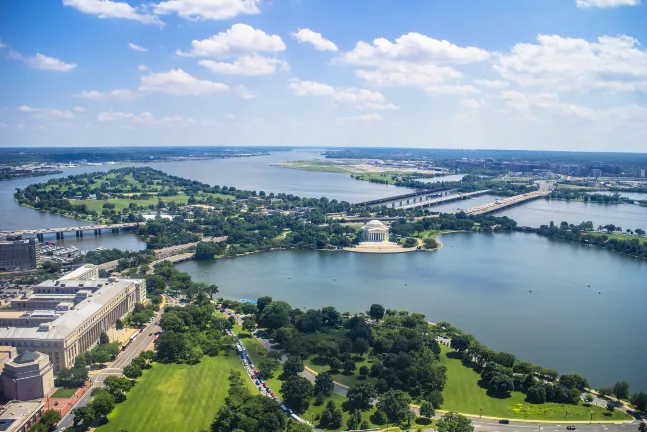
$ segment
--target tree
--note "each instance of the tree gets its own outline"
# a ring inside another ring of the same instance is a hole
[[[630,400],[631,402],[640,413],[644,412],[647,408],[647,393],[641,391],[632,395]]]
[[[474,432],[474,427],[471,421],[466,417],[456,413],[451,412],[444,415],[438,422],[436,426],[438,432]]]
[[[76,408],[72,410],[72,414],[74,415],[73,424],[75,426],[82,423],[85,424],[89,424],[96,418],[96,414],[91,404],[82,407]]]
[[[265,380],[273,378],[274,373],[280,366],[280,362],[276,359],[270,358],[266,358],[261,361],[258,366],[258,370],[261,377]]]
[[[61,421],[62,417],[59,411],[51,409],[44,412],[41,417],[40,422],[46,426],[49,430],[53,430],[60,421]]]
[[[459,334],[451,338],[451,344],[450,344],[452,348],[458,351],[465,351],[470,345],[474,340],[473,336],[463,334]]]
[[[132,363],[130,364],[124,368],[123,372],[125,377],[132,379],[136,379],[142,375],[142,371],[140,367],[136,364]]]
[[[385,310],[383,306],[379,304],[372,304],[369,311],[369,315],[375,320],[377,321],[381,320],[384,316],[385,312]]]
[[[282,385],[280,390],[285,400],[286,404],[292,408],[295,412],[302,413],[308,409],[309,401],[313,395],[313,386],[306,378],[295,375],[289,377]]]
[[[330,374],[326,372],[318,374],[315,378],[315,388],[316,392],[328,395],[332,393],[334,386],[333,380]]]
[[[613,394],[619,399],[627,399],[629,396],[629,385],[627,382],[621,381],[623,382],[617,382],[613,387]]]
[[[491,387],[495,394],[503,396],[509,394],[514,388],[514,384],[513,380],[509,375],[501,373],[496,373],[489,381]]]
[[[370,404],[373,399],[377,397],[377,391],[375,387],[372,383],[365,381],[359,381],[350,387],[347,393],[348,403],[351,408],[354,409],[366,410],[370,408]]]
[[[585,402],[589,403],[593,402],[594,398],[594,396],[592,394],[588,393],[586,394],[585,394],[583,398],[584,398]]]
[[[324,326],[330,327],[334,327],[338,326],[341,322],[341,315],[333,306],[327,306],[322,308],[321,312],[321,316]]]
[[[48,432],[51,430],[45,424],[41,423],[35,423],[29,430],[29,432]]]
[[[380,398],[376,406],[378,410],[383,411],[391,422],[395,424],[398,424],[405,420],[409,411],[409,405],[411,401],[410,396],[402,391],[390,389]]]
[[[406,239],[405,237],[404,246],[406,248],[411,248],[417,246],[418,243],[416,239],[411,237],[407,237]]]
[[[496,363],[509,368],[512,368],[515,363],[516,359],[516,358],[513,354],[502,352],[497,352],[494,356],[492,360]]]
[[[608,401],[606,407],[609,412],[613,413],[615,409],[615,403],[612,401]]]
[[[357,338],[353,344],[353,352],[362,355],[368,352],[370,346],[367,340],[363,338],[359,337],[360,338]]]
[[[420,405],[420,413],[421,417],[428,419],[431,419],[435,414],[435,410],[433,404],[429,402],[425,401]]]
[[[290,305],[286,302],[281,301],[277,301],[265,306],[260,314],[259,324],[263,327],[270,329],[276,329],[287,326],[290,322],[290,313],[292,309]]]
[[[204,355],[204,353],[200,346],[193,346],[190,351],[187,359],[187,363],[191,364],[195,364],[199,363]]]
[[[214,300],[213,299],[213,297],[219,292],[219,288],[217,285],[211,284],[212,285],[207,285],[205,289],[205,293],[209,295],[210,299]]]
[[[103,392],[95,396],[91,404],[93,410],[97,415],[105,417],[113,410],[115,405],[115,401],[114,396],[107,392]]]
[[[257,299],[257,306],[259,314],[261,314],[266,306],[272,303],[272,298],[268,296],[263,296]]]
[[[109,337],[106,332],[101,332],[99,342],[101,344],[108,344],[110,341]]]
[[[359,375],[365,378],[367,377],[369,373],[369,369],[368,366],[364,365],[362,365],[359,369]]]
[[[529,402],[537,404],[542,404],[546,402],[547,398],[545,386],[540,384],[536,384],[527,390],[527,397]]]
[[[243,321],[242,327],[243,329],[251,334],[254,330],[256,328],[256,324],[255,320],[251,318],[248,318]]]
[[[319,426],[323,428],[336,430],[340,428],[342,424],[342,414],[341,410],[337,408],[335,403],[333,400],[329,400],[326,405],[321,415]]]
[[[343,362],[343,367],[344,371],[348,373],[352,373],[355,369],[356,367],[355,362],[351,359],[349,358]]]
[[[124,327],[123,321],[121,319],[117,319],[116,324],[116,329],[119,330],[123,329]]]
[[[292,376],[297,375],[304,370],[304,365],[303,361],[300,356],[289,356],[285,363],[284,362],[283,371],[285,376]]]
[[[362,418],[361,411],[357,410],[353,410],[350,414],[347,422],[347,426],[349,430],[353,430],[358,428],[362,420]]]
[[[343,368],[343,362],[338,358],[332,358],[330,361],[329,365],[331,370],[339,371],[340,370]]]

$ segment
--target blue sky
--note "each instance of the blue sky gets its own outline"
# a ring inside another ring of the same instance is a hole
[[[0,3],[0,146],[224,145],[357,146],[538,149],[647,152],[647,49],[647,7],[642,0],[414,0],[404,1],[258,0],[152,0],[146,3],[102,0],[5,0]]]

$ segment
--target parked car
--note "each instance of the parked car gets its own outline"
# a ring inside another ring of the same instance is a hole
[[[576,430],[576,427],[574,425],[570,425],[565,428],[568,430]]]
[[[502,419],[497,423],[502,424],[509,424],[509,420],[505,419]]]

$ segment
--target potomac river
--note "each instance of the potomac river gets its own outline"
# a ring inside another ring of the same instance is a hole
[[[469,234],[458,233],[442,236],[444,247],[436,252],[419,252],[404,254],[357,254],[342,252],[307,251],[275,251],[211,261],[190,261],[179,264],[178,268],[191,274],[194,280],[218,284],[221,295],[228,298],[256,298],[267,295],[290,302],[294,307],[317,308],[331,304],[341,311],[356,312],[368,310],[371,303],[382,303],[385,307],[423,313],[430,322],[447,321],[472,334],[493,349],[511,352],[522,359],[566,373],[582,373],[594,387],[610,386],[619,379],[629,381],[634,391],[647,390],[647,340],[644,333],[647,328],[646,291],[647,261],[634,259],[599,248],[566,243],[524,233]]]

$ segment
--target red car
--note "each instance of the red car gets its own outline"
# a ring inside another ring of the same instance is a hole
[[[154,338],[154,341],[157,341],[159,339],[160,335],[156,335]]]

